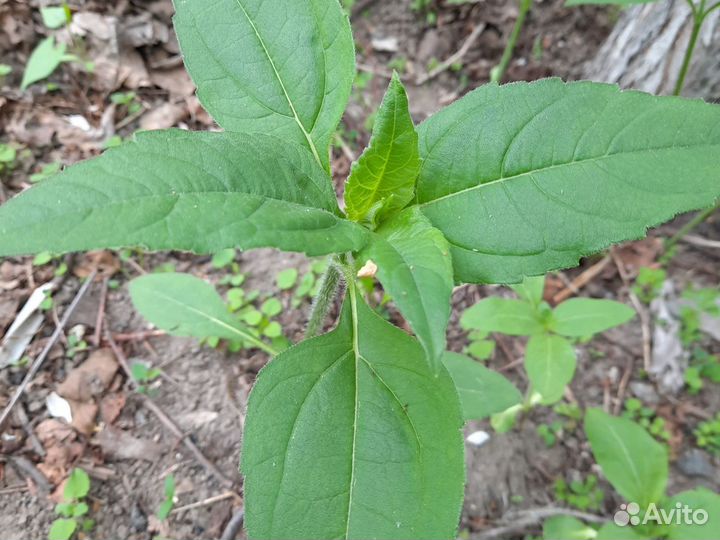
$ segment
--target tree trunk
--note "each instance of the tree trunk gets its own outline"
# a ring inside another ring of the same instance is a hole
[[[691,10],[685,0],[662,0],[655,3],[638,5],[623,11],[614,29],[593,60],[586,65],[584,74],[587,79],[606,82],[617,83],[624,88],[632,88],[655,94],[672,94],[679,74],[692,29],[693,21]],[[720,100],[720,9],[716,9],[706,18],[698,39],[695,51],[682,94],[689,97],[699,97],[709,100]]]

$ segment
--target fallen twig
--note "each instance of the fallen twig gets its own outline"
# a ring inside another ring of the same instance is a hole
[[[620,276],[628,292],[629,297],[640,318],[641,324],[643,359],[643,367],[646,372],[650,372],[650,366],[652,359],[652,349],[651,326],[650,315],[632,289],[630,279],[622,262],[613,249],[610,253]],[[632,356],[629,356],[625,370],[618,386],[617,398],[613,408],[613,413],[617,415],[621,410],[624,399],[625,393],[631,377],[634,363]]]
[[[100,347],[101,341],[101,336],[105,315],[106,306],[108,290],[108,283],[109,279],[106,277],[102,283],[101,295],[98,310],[93,340],[95,347]]]
[[[199,501],[175,508],[169,513],[174,514],[189,510],[206,506],[231,498],[240,499],[239,495],[233,491],[228,491],[222,494],[207,498],[201,501]]]
[[[469,51],[486,27],[485,23],[480,23],[475,28],[462,45],[458,51],[427,73],[418,76],[416,83],[418,86],[423,84],[436,77],[458,62],[460,62]]]
[[[696,246],[709,248],[720,249],[720,241],[715,241],[704,238],[699,236],[693,235],[686,235],[681,239],[681,243],[682,242]]]
[[[470,535],[470,540],[493,540],[499,538],[508,538],[511,534],[523,531],[528,528],[536,525],[540,523],[545,519],[556,516],[571,516],[588,522],[597,523],[603,523],[609,520],[605,517],[566,508],[554,507],[544,507],[515,512],[503,516],[502,521],[503,525],[475,534]]]
[[[235,482],[223,474],[212,461],[211,462],[193,442],[165,412],[153,401],[146,394],[138,394],[147,408],[156,415],[159,419],[174,436],[178,438],[194,456],[198,462],[226,488],[232,488]],[[125,372],[132,386],[136,386],[127,358],[121,349],[117,345],[110,332],[105,330],[105,338],[116,356],[119,363]]]
[[[558,304],[566,300],[575,294],[589,283],[603,271],[604,269],[612,260],[611,256],[607,256],[583,272],[573,280],[570,283],[567,287],[553,296],[552,300],[554,304]]]
[[[244,508],[238,508],[235,512],[225,528],[221,536],[221,540],[234,540],[236,536],[242,527],[244,522]]]
[[[45,476],[31,461],[24,457],[20,456],[9,456],[8,458],[9,462],[17,472],[33,481],[38,490],[44,494],[50,493],[52,486]]]
[[[82,298],[86,293],[93,281],[97,271],[93,271],[86,279],[82,286],[65,312],[62,319],[56,327],[53,333],[42,351],[33,364],[8,404],[5,408],[0,416],[0,429],[2,429],[10,413],[22,395],[29,382],[34,378],[47,357],[50,351],[63,333],[64,329],[77,306]]]

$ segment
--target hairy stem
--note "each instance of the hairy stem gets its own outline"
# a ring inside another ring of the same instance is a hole
[[[500,83],[513,56],[514,50],[528,12],[532,5],[532,0],[520,0],[520,10],[512,32],[506,46],[499,64],[491,70],[490,81],[496,83]]]
[[[690,221],[684,226],[672,237],[665,243],[665,248],[667,252],[674,247],[688,234],[710,217],[714,212],[720,208],[720,200],[714,206],[699,213]]]
[[[687,73],[690,66],[701,28],[705,18],[709,12],[713,10],[715,6],[711,7],[707,12],[704,11],[705,7],[705,0],[701,0],[699,7],[695,6],[692,0],[688,0],[693,16],[693,26],[690,38],[686,50],[683,61],[674,90],[673,95],[679,96],[683,89]]]
[[[333,304],[339,290],[341,274],[336,262],[332,260],[321,280],[321,285],[318,293],[314,298],[309,321],[306,329],[305,338],[308,339],[317,336],[321,330],[330,308]]]

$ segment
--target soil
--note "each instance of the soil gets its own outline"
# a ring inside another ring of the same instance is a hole
[[[234,485],[230,490],[200,464],[143,403],[143,398],[129,391],[123,376],[117,375],[110,391],[126,401],[117,418],[102,426],[105,436],[126,438],[98,444],[100,433],[76,436],[81,448],[72,459],[92,475],[91,514],[97,523],[89,537],[147,539],[155,535],[171,538],[219,538],[233,513],[242,507],[241,477],[238,468],[245,403],[256,374],[268,358],[250,350],[234,353],[201,345],[193,340],[160,336],[120,343],[129,358],[161,367],[165,375],[151,385],[150,396]],[[44,33],[31,3],[0,0],[2,62],[15,67],[13,74],[0,83],[0,142],[13,142],[28,150],[13,171],[3,177],[0,202],[27,185],[27,175],[56,160],[68,164],[98,153],[110,135],[129,136],[152,113],[153,127],[179,126],[194,129],[215,129],[211,119],[200,109],[180,69],[170,23],[171,1],[105,3],[93,0],[69,2],[74,11],[109,16],[120,23],[149,21],[159,37],[126,49],[131,59],[120,64],[144,68],[150,83],[134,81],[131,73],[122,85],[101,83],[75,66],[65,65],[52,78],[59,91],[18,92],[20,73],[31,49]],[[414,116],[418,122],[486,80],[499,57],[518,10],[514,2],[483,0],[459,6],[432,3],[427,13],[413,11],[410,0],[393,2],[374,2],[352,18],[362,72],[372,74],[364,91],[356,91],[343,123],[347,133],[358,132],[348,143],[350,152],[357,154],[368,140],[366,120],[382,98],[390,68],[403,65]],[[536,409],[510,434],[494,434],[480,448],[467,444],[467,495],[461,527],[473,533],[491,527],[509,511],[556,505],[554,486],[556,477],[569,481],[598,472],[581,429],[570,425],[551,449],[537,435],[537,427],[560,418],[550,409]],[[600,336],[584,347],[568,397],[583,406],[615,406],[621,379],[627,370],[631,382],[625,395],[657,399],[657,409],[670,428],[673,457],[670,493],[698,485],[720,490],[719,459],[693,447],[692,431],[702,416],[720,411],[718,387],[707,387],[695,396],[661,397],[643,375],[640,324],[629,324]],[[610,30],[617,14],[613,9],[590,7],[564,9],[562,0],[542,0],[532,9],[505,80],[531,80],[548,76],[579,78],[583,62],[594,54]],[[9,540],[45,537],[54,517],[53,504],[12,459],[23,457],[38,465],[43,459],[17,419],[4,434],[19,441],[14,447],[9,438],[0,442],[0,532]],[[125,285],[131,277],[167,264],[218,283],[225,272],[213,268],[208,258],[173,253],[123,259],[114,278],[119,283],[107,295],[104,326],[114,334],[136,334],[149,330],[146,322],[133,310]],[[309,263],[303,256],[258,250],[240,255],[237,261],[247,279],[244,288],[279,297],[285,306],[279,320],[291,341],[301,337],[309,309],[308,301],[294,308],[290,293],[276,290],[275,275],[284,268],[307,270]],[[60,343],[22,397],[29,433],[48,418],[44,399],[89,353],[83,352],[69,359],[66,344]],[[7,259],[0,268],[0,285],[9,284],[0,296],[0,330],[5,330],[36,284],[54,279],[50,267],[32,267],[28,259]],[[669,276],[679,285],[718,286],[718,251],[683,244],[669,267]],[[468,341],[457,320],[458,314],[484,296],[508,292],[496,287],[463,286],[456,290],[448,347],[460,352]],[[451,56],[479,23],[487,25],[458,70],[448,70],[421,87],[411,83],[433,63]],[[628,290],[612,264],[581,293],[628,302]],[[97,281],[82,302],[67,328],[86,327],[88,336],[93,335],[104,284]],[[87,261],[84,256],[66,257],[71,270],[55,297],[55,310],[61,315],[81,285],[72,271]],[[522,356],[524,341],[499,338],[498,349],[487,365],[500,370]],[[163,482],[168,473],[177,479],[175,513],[163,524],[153,517],[163,498]],[[136,91],[145,113],[135,116],[121,104],[108,113],[108,95],[118,91]],[[0,369],[0,406],[4,406],[28,367]],[[562,278],[572,279],[599,259],[589,259],[579,268],[549,279],[549,290],[566,288]],[[36,357],[54,328],[51,315],[27,354]],[[350,164],[349,155],[338,149],[334,158],[339,190]],[[599,514],[610,516],[620,502],[602,479],[606,497]],[[80,134],[66,126],[73,114],[86,118],[91,127]],[[696,231],[699,236],[720,240],[720,224],[711,222]],[[379,52],[372,44],[389,39],[398,43],[396,52]],[[509,369],[504,372],[523,389],[526,383],[521,369]],[[652,233],[655,238],[668,235],[687,218]],[[104,55],[103,44],[87,39],[91,54]],[[487,423],[470,423],[465,431],[492,431]],[[134,457],[122,459],[117,448],[136,448]],[[710,353],[720,350],[718,342],[702,343]],[[182,506],[196,502],[208,503],[185,511]],[[436,25],[427,24],[428,12],[436,14]]]

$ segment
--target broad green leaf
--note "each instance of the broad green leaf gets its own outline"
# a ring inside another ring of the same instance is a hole
[[[65,44],[59,43],[56,45],[54,37],[50,36],[41,41],[32,52],[28,60],[21,85],[21,89],[24,90],[29,86],[34,83],[44,79],[51,75],[64,59],[66,48]]]
[[[63,497],[66,502],[75,501],[83,498],[88,494],[90,487],[90,482],[88,474],[83,470],[75,467],[71,472],[66,482],[63,493]]]
[[[454,382],[459,395],[465,420],[480,420],[501,412],[522,402],[522,396],[518,389],[507,379],[502,375],[463,355],[447,351],[442,358],[443,364],[450,374]]]
[[[404,207],[413,199],[415,184],[421,165],[418,152],[418,137],[409,111],[407,94],[397,74],[395,72],[378,112],[369,146],[352,169],[346,185],[345,198],[347,215],[352,220],[360,222],[367,221],[375,225]]]
[[[77,523],[75,519],[61,519],[63,518],[54,520],[51,526],[48,535],[48,540],[67,540],[71,538],[77,527]]]
[[[653,540],[637,532],[631,526],[619,526],[612,522],[608,522],[599,529],[595,540]]]
[[[465,311],[461,318],[461,326],[466,329],[477,329],[489,332],[498,332],[509,335],[531,335],[544,331],[535,311],[529,303],[519,300],[491,297],[480,301]]]
[[[454,538],[463,498],[464,468],[461,409],[452,381],[446,371],[434,374],[425,361],[423,350],[415,340],[377,316],[356,295],[351,287],[340,326],[331,333],[303,342],[278,356],[261,371],[249,400],[242,456],[248,532],[249,538],[432,538]]]
[[[368,246],[361,254],[361,260],[372,259],[378,265],[377,276],[385,290],[393,299],[426,351],[429,361],[437,368],[446,346],[446,330],[450,314],[450,299],[454,283],[449,247],[442,234],[430,225],[429,221],[415,208],[409,208],[382,226],[372,238]]]
[[[650,503],[656,503],[663,497],[668,477],[668,458],[666,449],[649,435],[642,427],[628,419],[610,416],[599,409],[588,409],[585,419],[585,430],[595,458],[607,479],[626,501],[638,503],[641,508],[647,508]]]
[[[192,133],[178,130],[139,133],[133,142],[108,151],[99,158],[76,165],[14,198],[0,208],[0,257],[48,250],[59,252],[141,245],[152,250],[170,249],[213,252],[232,247],[249,248],[266,246],[316,255],[362,248],[369,233],[362,227],[339,217],[333,192],[326,175],[304,148],[268,136],[225,133]]]
[[[157,327],[173,335],[201,339],[213,337],[236,341],[241,340],[267,350],[259,340],[234,317],[230,314],[226,305],[213,286],[206,282],[189,274],[177,273],[146,274],[129,283],[129,290],[133,304],[140,314]]]
[[[620,91],[617,86],[587,82],[565,83],[556,78],[527,83],[482,86],[426,121],[418,129],[422,166],[417,185],[417,199],[423,212],[446,236],[452,247],[457,282],[516,283],[525,276],[542,274],[550,270],[576,265],[580,257],[600,250],[615,242],[645,236],[646,229],[685,211],[711,206],[720,194],[720,106],[673,97],[657,97],[634,91]]]
[[[582,5],[616,5],[625,6],[637,4],[650,3],[657,1],[655,0],[566,0],[565,7],[572,7]]]
[[[521,283],[510,286],[521,298],[535,307],[539,306],[543,300],[545,284],[545,276],[538,276],[534,277],[526,277]]]
[[[347,15],[343,12],[337,0],[306,0],[289,2],[284,0],[175,0],[176,13],[174,23],[187,68],[198,89],[198,96],[204,106],[222,127],[230,131],[267,133],[305,145],[325,168],[329,168],[329,143],[347,104],[355,74],[354,44]]]
[[[699,520],[688,524],[682,517],[679,524],[675,521],[670,525],[668,539],[673,540],[704,540],[717,537],[720,532],[720,495],[701,487],[696,489],[679,493],[671,498],[668,505],[668,510],[677,509],[678,504],[683,509],[688,506]],[[705,511],[706,523],[699,523],[704,520],[699,510]]]
[[[591,540],[595,538],[597,534],[595,530],[576,518],[571,516],[555,516],[546,520],[543,524],[543,536],[545,540]]]
[[[608,329],[625,323],[635,317],[636,313],[632,308],[621,303],[609,300],[582,298],[575,298],[566,301],[557,306],[553,313],[553,331],[561,335],[571,337],[587,337],[604,331]]]
[[[557,336],[545,334],[539,334],[531,337],[527,345],[525,357],[525,367],[533,389],[541,395],[543,404],[553,404],[562,398],[566,386],[573,378],[576,366],[576,354],[573,346],[567,339]]]

